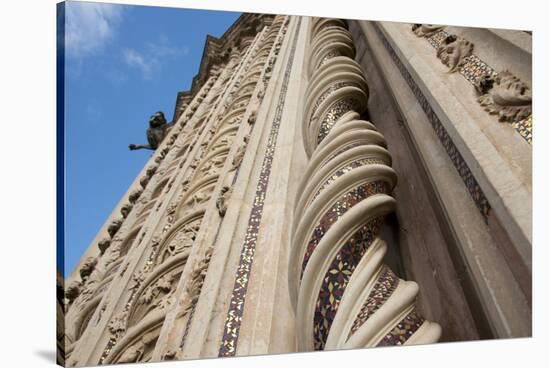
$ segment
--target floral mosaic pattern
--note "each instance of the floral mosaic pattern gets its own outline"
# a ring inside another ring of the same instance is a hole
[[[265,201],[265,196],[270,177],[273,158],[277,141],[283,108],[285,100],[297,42],[298,32],[296,31],[294,37],[292,46],[286,67],[280,94],[268,140],[259,180],[257,184],[255,197],[248,223],[248,228],[245,237],[230,303],[219,353],[220,357],[234,356],[236,352],[240,327],[244,310],[245,301],[249,279],[254,257],[257,239]],[[301,18],[299,18],[297,28],[299,29],[301,22]]]
[[[383,181],[375,181],[360,185],[348,192],[333,205],[323,216],[313,231],[305,252],[302,264],[301,278],[309,260],[313,252],[323,237],[333,224],[347,212],[352,207],[366,198],[375,194],[385,194],[389,193],[390,189],[387,183]]]
[[[360,88],[362,87],[358,84],[359,83],[346,81],[347,82],[342,82],[334,83],[321,94],[316,101],[312,110],[312,116],[315,114],[318,108],[321,104],[329,95],[338,90],[342,88],[350,86]]]
[[[385,47],[406,81],[423,109],[435,132],[463,181],[486,223],[488,222],[488,218],[491,208],[489,203],[477,181],[443,125],[424,95],[385,37],[378,25],[374,23],[374,27]]]
[[[342,247],[334,258],[324,278],[319,293],[314,315],[314,327],[313,331],[314,337],[314,350],[321,350],[324,348],[329,331],[350,278],[359,262],[377,235],[383,222],[383,217],[379,217],[370,221],[359,229]]]
[[[357,160],[351,162],[342,168],[338,170],[330,177],[324,182],[315,194],[310,202],[310,203],[314,201],[323,190],[331,184],[339,177],[348,172],[356,168],[372,164],[379,164],[383,165],[385,164],[382,160],[375,158],[365,158]]]
[[[384,266],[376,282],[356,318],[354,321],[348,337],[354,333],[386,302],[396,288],[399,282],[399,278],[395,274],[389,267]]]
[[[335,124],[337,120],[347,112],[351,110],[359,110],[360,103],[356,99],[350,98],[340,100],[334,104],[332,108],[328,112],[323,120],[320,125],[319,132],[317,140],[317,144],[321,143],[323,139],[327,136],[330,131]]]

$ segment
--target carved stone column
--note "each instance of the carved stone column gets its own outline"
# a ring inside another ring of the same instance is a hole
[[[354,45],[344,22],[336,19],[316,19],[312,21],[309,63],[309,79],[302,128],[305,150],[310,160],[297,193],[292,234],[292,246],[289,268],[289,288],[297,319],[298,347],[300,351],[427,343],[437,342],[441,332],[439,325],[425,320],[417,310],[414,302],[419,289],[416,283],[401,279],[382,261],[388,245],[380,238],[380,230],[385,216],[395,209],[396,201],[390,196],[398,177],[391,167],[391,156],[385,148],[385,140],[372,123],[361,118],[366,111],[369,90],[360,67],[353,59],[355,55]]]

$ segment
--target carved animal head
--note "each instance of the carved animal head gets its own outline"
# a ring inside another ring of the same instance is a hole
[[[158,111],[150,117],[149,123],[151,128],[154,128],[159,127],[167,123],[167,122],[163,113],[164,112]]]

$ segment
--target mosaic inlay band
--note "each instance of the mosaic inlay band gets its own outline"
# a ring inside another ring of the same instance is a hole
[[[356,99],[352,98],[348,98],[346,99],[340,100],[334,104],[328,112],[323,120],[320,125],[319,132],[317,140],[317,144],[321,143],[322,141],[328,134],[338,119],[342,116],[347,112],[351,110],[359,110],[360,103]]]
[[[233,290],[225,324],[222,340],[219,352],[219,357],[234,356],[236,352],[240,327],[243,314],[246,295],[250,274],[254,257],[257,239],[262,216],[266,193],[270,177],[273,157],[277,141],[280,124],[294,57],[300,27],[302,18],[298,18],[293,41],[286,67],[282,85],[278,100],[274,118],[268,140],[259,180],[257,184],[255,197],[250,216],[248,222],[248,226],[242,250]]]
[[[321,239],[335,222],[345,214],[348,210],[361,201],[374,194],[386,194],[390,192],[390,189],[387,183],[383,181],[375,181],[373,182],[365,183],[351,190],[341,197],[323,216],[313,231],[305,252],[302,264],[301,279],[304,271],[311,256]]]
[[[416,310],[413,310],[390,331],[376,346],[390,346],[403,345],[418,329],[423,323],[425,321],[424,318],[417,313]]]
[[[372,164],[379,164],[383,165],[386,163],[381,160],[376,158],[365,158],[357,160],[351,162],[337,171],[323,183],[313,197],[310,203],[314,201],[324,189],[334,182],[337,178],[350,171],[356,168]]]
[[[365,144],[361,142],[355,142],[344,146],[328,156],[329,157],[325,160],[321,166],[322,167],[332,160],[332,159],[341,154],[352,148]]]
[[[311,115],[313,116],[317,110],[320,104],[332,93],[344,87],[351,86],[359,88],[362,88],[359,84],[355,82],[351,82],[347,81],[348,82],[339,82],[332,85],[324,91],[314,104]]]
[[[339,56],[343,56],[342,55],[338,50],[331,50],[331,51],[327,53],[319,63],[320,64],[316,67],[318,68],[325,64],[329,60],[332,58]]]
[[[315,309],[313,335],[314,333],[314,350],[321,350],[324,348],[331,326],[350,278],[359,262],[377,235],[383,222],[383,217],[379,217],[370,221],[359,229],[342,247],[334,258],[324,278],[319,293]]]
[[[443,125],[424,95],[394,50],[377,24],[373,23],[374,28],[388,52],[420,104],[432,126],[436,134],[454,165],[486,223],[487,223],[491,207],[489,203],[477,181]]]
[[[354,321],[348,337],[354,333],[385,303],[392,294],[399,282],[399,279],[390,268],[384,265],[376,282],[372,290],[369,294],[359,313]]]

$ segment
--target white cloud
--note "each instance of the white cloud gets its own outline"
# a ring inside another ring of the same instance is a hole
[[[151,78],[154,65],[157,63],[156,59],[147,58],[147,57],[135,50],[126,48],[123,52],[124,61],[131,67],[135,67],[141,71],[144,78],[149,79]]]
[[[78,58],[82,58],[101,50],[115,35],[119,24],[122,18],[123,6],[112,4],[85,2],[74,2],[70,1],[66,3],[66,15],[65,44],[67,56]]]
[[[149,42],[148,41],[147,46],[148,52],[153,56],[157,58],[185,56],[189,54],[189,48],[185,46],[178,47],[171,45],[165,34],[161,34],[157,43]]]
[[[147,42],[142,49],[145,51],[137,51],[136,49],[126,48],[122,50],[123,61],[129,66],[140,70],[144,79],[152,79],[153,75],[161,71],[163,62],[167,59],[189,55],[189,48],[185,46],[179,47],[171,45],[169,39],[164,35],[160,35],[158,42]]]

